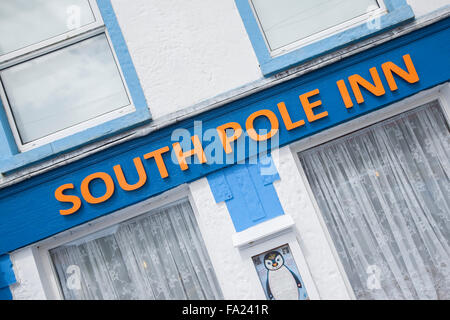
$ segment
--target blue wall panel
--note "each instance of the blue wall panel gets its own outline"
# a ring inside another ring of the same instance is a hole
[[[1,255],[0,258],[0,300],[12,300],[12,296],[11,292],[9,288],[10,285],[15,283],[16,281],[12,266],[12,263],[8,255]]]
[[[258,160],[256,164],[252,163],[238,164],[213,173],[207,176],[212,192],[217,203],[225,201],[236,231],[240,232],[252,226],[278,216],[284,214],[276,192],[272,183],[280,178],[270,157],[266,156]]]
[[[281,119],[277,106],[282,100],[294,120],[306,117],[299,100],[299,95],[318,88],[323,105],[316,111],[327,110],[330,116],[287,132],[280,119],[279,144],[282,146],[381,108],[421,91],[435,86],[449,80],[450,70],[450,33],[449,29],[450,19],[446,19],[439,22],[303,76],[283,83],[266,90],[187,120],[182,121],[146,136],[118,145],[65,166],[0,190],[0,254],[5,253],[144,200],[181,184],[192,181],[229,166],[231,163],[218,163],[192,164],[187,171],[181,171],[178,164],[170,160],[170,152],[164,155],[169,175],[165,180],[161,178],[154,161],[142,160],[148,175],[147,183],[140,189],[128,192],[120,189],[116,183],[116,190],[109,200],[101,204],[89,204],[83,201],[81,208],[77,213],[69,216],[61,216],[58,210],[70,208],[54,199],[54,191],[64,183],[74,183],[75,189],[68,193],[80,196],[80,185],[85,177],[95,172],[105,172],[114,177],[113,166],[117,164],[123,165],[124,171],[130,181],[137,178],[132,159],[162,147],[172,145],[171,135],[174,129],[184,128],[194,135],[194,121],[202,121],[203,130],[211,129],[231,121],[238,122],[244,129],[247,117],[254,112],[263,109],[270,109]],[[369,69],[376,66],[381,73],[381,64],[390,61],[404,68],[402,56],[406,54],[410,54],[421,80],[413,84],[409,84],[402,80],[398,80],[398,91],[389,92],[386,80],[382,77],[387,93],[378,98],[363,90],[365,102],[350,109],[345,109],[335,82],[354,74],[370,79]],[[103,187],[99,182],[92,185],[93,193],[100,193]],[[248,150],[239,160],[253,156],[256,152]]]

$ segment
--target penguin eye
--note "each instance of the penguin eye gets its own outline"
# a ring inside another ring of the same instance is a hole
[[[270,261],[266,261],[266,264],[269,266],[273,265],[272,264],[272,262]]]

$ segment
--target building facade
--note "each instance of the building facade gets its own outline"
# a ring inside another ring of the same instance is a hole
[[[0,299],[450,299],[450,82],[450,0],[387,0],[279,1],[257,0],[188,1],[63,0],[0,1]]]

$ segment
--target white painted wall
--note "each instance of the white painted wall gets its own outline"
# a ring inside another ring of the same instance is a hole
[[[152,115],[156,119],[187,108],[193,105],[262,78],[258,62],[235,4],[234,0],[193,0],[189,1],[175,0],[111,0],[145,93]],[[407,0],[418,17],[449,4],[450,0]]]
[[[10,257],[12,261],[15,275],[17,282],[9,287],[15,300],[42,300],[46,299],[40,276],[38,271],[34,253],[32,248],[28,247],[14,252]]]
[[[260,78],[261,74],[258,63],[233,0],[210,1],[206,0],[166,0],[162,1],[152,0],[112,0],[113,5],[147,99],[153,117],[157,118],[187,107]]]
[[[321,299],[349,299],[353,297],[351,289],[347,289],[343,275],[344,273],[338,264],[338,257],[334,255],[331,242],[326,232],[326,227],[322,222],[314,207],[312,200],[309,195],[305,184],[301,176],[292,152],[289,146],[281,148],[278,152],[273,153],[273,159],[281,179],[273,183],[285,213],[290,215],[296,223],[298,241]]]
[[[195,210],[197,221],[204,240],[225,299],[245,300],[248,299],[265,299],[265,294],[257,278],[251,275],[256,273],[254,267],[242,259],[238,249],[233,246],[232,240],[232,236],[236,233],[230,216],[224,202],[216,204],[215,200],[205,177],[190,184],[190,189]]]
[[[407,0],[408,4],[412,7],[416,17],[419,17],[438,9],[444,6],[449,5],[450,5],[450,0]]]

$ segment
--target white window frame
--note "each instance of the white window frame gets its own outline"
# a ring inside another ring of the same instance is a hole
[[[422,106],[433,101],[437,101],[440,105],[449,126],[450,126],[450,82],[447,82],[431,89],[423,91],[401,101],[371,113],[352,120],[348,122],[326,130],[310,137],[297,142],[290,145],[290,151],[291,151],[303,182],[307,191],[307,197],[311,203],[318,218],[336,262],[341,275],[344,280],[348,292],[353,299],[357,299],[337,251],[314,194],[298,155],[299,153],[320,145],[337,139],[393,117]]]
[[[49,44],[58,43],[63,41],[69,39],[93,29],[100,27],[104,25],[102,17],[99,9],[96,3],[96,0],[87,0],[94,16],[95,21],[81,27],[53,37],[41,41],[23,48],[18,49],[6,54],[0,56],[0,65],[11,60],[15,60],[17,58],[25,55],[31,52],[37,51],[49,45]]]
[[[364,14],[347,21],[341,23],[337,25],[314,34],[307,37],[293,42],[277,49],[272,50],[268,41],[265,33],[252,0],[248,0],[259,27],[261,33],[272,58],[282,55],[286,53],[307,45],[320,40],[324,39],[330,36],[346,30],[363,23],[368,19],[372,19],[377,18],[387,13],[388,11],[383,0],[376,0],[379,6],[379,8],[373,11]]]
[[[12,110],[8,100],[7,95],[0,75],[0,98],[7,117],[10,128],[19,151],[20,152],[25,152],[79,132],[136,111],[129,89],[126,82],[116,53],[107,29],[104,23],[100,12],[95,0],[87,0],[94,15],[95,21],[91,23],[76,29],[12,52],[4,55],[0,55],[0,71],[7,68],[53,52],[104,33],[105,34],[124,87],[129,100],[130,104],[97,117],[85,121],[75,125],[55,132],[27,143],[22,142],[19,131],[15,122]]]
[[[78,239],[85,237],[102,230],[119,224],[128,220],[148,213],[151,211],[163,208],[177,203],[181,201],[188,201],[191,205],[195,220],[196,220],[200,226],[198,212],[189,190],[188,185],[183,185],[166,192],[161,195],[151,198],[139,203],[125,208],[77,227],[72,228],[52,237],[31,246],[35,251],[36,263],[42,285],[46,298],[50,300],[64,300],[64,296],[61,290],[58,276],[50,256],[50,250]],[[204,245],[210,257],[208,250],[208,246]]]

